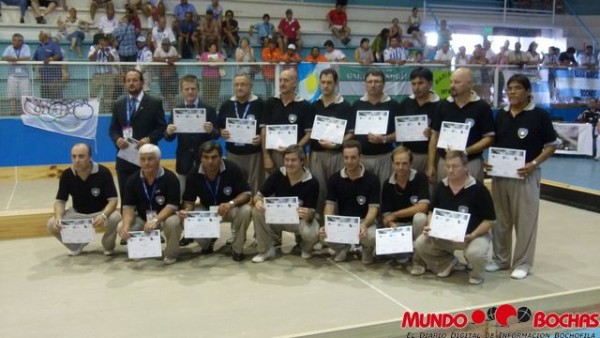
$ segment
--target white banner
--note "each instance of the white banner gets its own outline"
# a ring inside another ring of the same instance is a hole
[[[593,145],[592,124],[575,123],[563,123],[553,122],[554,128],[557,134],[557,149],[556,153],[560,154],[579,155],[586,155],[591,156],[593,153]]]
[[[23,113],[21,116],[22,120],[25,125],[44,130],[71,136],[89,139],[95,139],[98,121],[99,103],[98,99],[68,99],[63,100],[47,99],[28,96],[23,96],[21,100]]]

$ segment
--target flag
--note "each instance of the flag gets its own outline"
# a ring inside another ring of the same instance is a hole
[[[299,96],[300,96],[309,102],[313,102],[317,100],[321,94],[320,88],[319,77],[321,71],[330,67],[330,63],[300,63],[297,68],[298,72],[298,86]]]
[[[99,99],[66,99],[60,100],[39,98],[28,96],[23,96],[21,100],[22,106],[22,120],[25,125],[44,130],[61,134],[88,139],[95,139],[98,121],[99,103]]]
[[[365,81],[364,76],[371,68],[360,66],[340,65],[338,69],[339,77],[339,90],[341,95],[348,101],[353,102],[357,100],[365,94]],[[406,97],[412,94],[412,90],[409,76],[414,67],[379,67],[373,69],[379,69],[383,71],[385,76],[385,82],[384,92],[388,95],[400,102]]]

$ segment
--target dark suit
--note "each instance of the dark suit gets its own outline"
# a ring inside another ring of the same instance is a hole
[[[217,123],[217,116],[215,108],[208,105],[200,100],[199,99],[197,105],[188,107],[182,104],[178,105],[177,108],[202,108],[206,109],[206,121],[212,123],[213,127],[212,133],[184,133],[178,134],[177,132],[169,136],[165,133],[165,140],[170,142],[178,138],[178,141],[176,151],[176,173],[182,175],[187,175],[191,169],[199,163],[199,147],[206,141],[217,139],[219,135]],[[173,123],[172,114],[169,123]]]
[[[137,140],[148,137],[153,144],[158,144],[159,140],[163,137],[166,127],[165,115],[161,99],[145,94],[144,94],[140,102],[136,111],[131,116],[132,137]],[[111,121],[109,129],[109,135],[116,147],[117,140],[123,136],[123,128],[127,126],[127,113],[128,95],[124,95],[114,103]],[[139,170],[139,167],[117,157],[116,162],[116,169],[118,178],[120,195],[122,200],[123,194],[127,179],[132,174]]]

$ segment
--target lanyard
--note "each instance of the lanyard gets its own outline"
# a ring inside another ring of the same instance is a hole
[[[205,181],[206,184],[210,194],[213,199],[213,206],[216,206],[217,204],[217,197],[219,190],[221,179],[220,174],[217,178],[215,188],[215,190],[213,190],[213,187],[211,183],[206,176],[204,177]]]
[[[136,98],[132,99],[128,96],[127,97],[127,106],[126,119],[126,123],[128,127],[131,126],[131,119],[132,115],[136,110],[136,103],[137,99]]]
[[[15,50],[15,54],[17,59],[19,59],[20,55],[22,51],[22,47],[18,48],[20,49]]]
[[[157,181],[158,183],[158,179],[157,177],[152,185],[152,190],[150,194],[148,193],[148,189],[145,182],[145,179],[142,179],[142,186],[143,186],[147,201],[149,202],[149,207],[151,211],[152,209],[152,201],[154,197],[156,191],[157,185],[158,187]]]
[[[248,103],[243,113],[243,116],[240,117],[238,109],[238,102],[236,101],[234,101],[234,105],[235,111],[236,116],[240,119],[246,119],[247,114],[249,110],[251,103],[252,102],[248,102]]]

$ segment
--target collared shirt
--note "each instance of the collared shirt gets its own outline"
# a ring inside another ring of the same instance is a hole
[[[434,57],[434,60],[440,62],[451,62],[455,55],[453,51],[449,49],[447,50],[449,51],[445,52],[441,49],[439,49],[436,53]]]
[[[319,183],[312,175],[308,168],[303,168],[303,173],[300,181],[291,186],[291,184],[285,167],[282,167],[269,176],[259,191],[258,195],[265,197],[298,197],[299,202],[299,206],[314,209],[316,209],[319,192]]]
[[[399,106],[400,106],[397,116],[422,115],[427,115],[428,119],[428,126],[430,125],[439,101],[439,97],[434,93],[430,92],[428,101],[424,104],[420,106],[415,98],[414,94],[412,94],[401,102]],[[416,154],[427,154],[428,150],[428,141],[415,141],[411,142],[402,142],[402,145],[406,147]]]
[[[379,207],[381,197],[380,192],[381,187],[378,176],[366,170],[361,164],[361,173],[358,178],[351,180],[346,173],[345,168],[330,177],[328,181],[326,202],[337,204],[338,215],[365,218],[368,212],[369,207]]]
[[[176,175],[169,170],[160,166],[156,177],[152,185],[148,184],[141,170],[129,177],[126,184],[125,196],[122,203],[124,208],[135,208],[139,217],[146,221],[146,212],[151,210],[160,213],[165,207],[169,207],[177,211],[180,203],[180,189],[179,182]]]
[[[297,143],[301,140],[307,132],[310,132],[314,119],[314,113],[312,108],[308,102],[299,96],[296,96],[290,103],[284,105],[279,94],[268,99],[265,104],[264,115],[264,121],[261,127],[266,127],[266,125],[286,125],[297,124]]]
[[[29,59],[31,58],[31,54],[29,46],[23,43],[20,48],[16,50],[14,48],[12,45],[7,46],[4,51],[2,57],[14,57],[18,59],[21,58],[26,57]],[[29,67],[31,66],[25,65],[20,65],[11,63],[9,67],[9,76],[22,77],[29,77]]]
[[[395,47],[397,48],[389,47],[384,52],[384,61],[393,60],[407,60],[407,54],[405,49],[401,47]]]
[[[345,11],[340,12],[334,9],[332,9],[327,15],[328,17],[331,21],[333,25],[343,26],[347,21],[347,15]]]
[[[110,200],[117,200],[117,194],[112,174],[105,166],[92,162],[92,169],[90,174],[84,181],[79,177],[73,167],[63,172],[59,181],[59,188],[55,200],[67,203],[69,196],[73,198],[73,207],[78,213],[87,214],[95,213],[103,210]]]
[[[190,3],[184,4],[179,3],[181,4],[177,4],[174,8],[174,15],[178,20],[183,21],[185,17],[185,13],[190,12],[196,17],[197,13],[194,5]]]
[[[46,43],[40,43],[33,55],[32,60],[37,61],[44,61],[51,57],[58,57],[60,61],[64,58],[60,47],[54,40],[49,39]],[[45,80],[57,80],[61,78],[61,65],[49,65],[43,65],[40,70],[41,72],[41,77]]]
[[[218,121],[218,127],[221,129],[226,129],[227,123],[227,118],[252,120],[256,120],[256,135],[260,135],[260,129],[263,122],[264,106],[264,101],[260,98],[253,94],[251,94],[249,100],[241,104],[234,95],[222,104],[219,110]],[[257,153],[261,152],[261,145],[243,144],[238,144],[227,141],[226,146],[227,151],[239,155],[244,155]]]
[[[155,47],[156,48],[160,48],[163,39],[167,38],[170,42],[172,42],[176,41],[176,38],[171,28],[167,26],[163,29],[161,29],[157,26],[152,29],[152,41]],[[183,23],[179,24],[182,25]]]
[[[264,21],[259,22],[261,23],[256,23],[254,26],[255,30],[256,29],[259,40],[265,37],[272,37],[275,28],[273,24],[269,22],[265,23]]]
[[[100,31],[106,34],[112,34],[114,30],[118,27],[119,27],[119,21],[115,15],[112,19],[108,19],[107,15],[102,15],[99,20],[98,27]]]
[[[327,60],[333,62],[337,62],[344,61],[346,60],[346,56],[342,51],[338,49],[335,49],[331,52],[326,52],[324,55]]]
[[[113,31],[115,37],[119,43],[118,50],[119,55],[126,56],[136,55],[138,50],[136,42],[136,37],[135,28],[133,23],[127,23],[120,26]]]
[[[338,94],[335,101],[326,106],[325,106],[321,96],[311,104],[314,111],[315,116],[318,115],[340,119],[347,121],[346,124],[345,134],[353,132],[353,129],[355,118],[350,105],[342,96]],[[310,139],[310,147],[311,151],[324,151],[329,150],[322,147],[318,140]],[[337,149],[336,152],[341,152],[341,149]]]
[[[382,192],[382,205],[381,210],[383,215],[405,209],[417,204],[420,203],[430,204],[429,195],[429,186],[427,177],[423,173],[419,173],[415,170],[411,168],[408,180],[405,187],[403,188],[398,185],[396,179],[395,174],[392,174],[388,181],[383,183]],[[412,216],[396,220],[402,223],[412,222]]]
[[[385,135],[393,133],[395,128],[395,124],[393,116],[397,115],[400,107],[398,102],[392,99],[387,95],[383,96],[380,102],[373,104],[368,100],[368,96],[366,95],[355,101],[352,106],[352,113],[354,116],[354,125],[356,122],[356,115],[359,110],[374,111],[388,111],[388,124]],[[392,151],[393,147],[391,143],[381,144],[375,144],[368,141],[368,135],[355,135],[356,139],[361,143],[362,149],[362,153],[365,155],[379,155],[388,153]],[[352,125],[350,129],[354,130],[356,126]]]
[[[280,31],[282,34],[290,39],[296,39],[297,37],[297,33],[300,29],[301,27],[298,21],[294,18],[288,21],[287,18],[283,18],[280,22],[278,27]]]
[[[95,63],[96,62],[100,63],[119,62],[119,56],[116,50],[111,47],[106,47],[109,51],[103,50],[99,51],[96,57]],[[93,68],[95,69],[95,74],[111,74],[115,72],[114,66],[102,65],[97,65]],[[97,49],[96,45],[91,45],[88,55],[88,58],[95,54]],[[109,55],[113,55],[114,61],[110,61]]]

